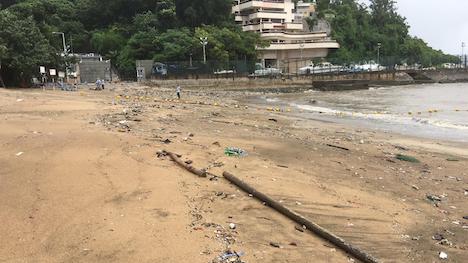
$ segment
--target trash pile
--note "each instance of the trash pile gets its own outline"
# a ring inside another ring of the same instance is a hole
[[[131,132],[131,122],[141,122],[141,119],[136,118],[142,112],[142,108],[140,104],[135,104],[125,109],[121,112],[123,113],[110,114],[98,115],[98,122],[102,123],[102,124],[109,129],[116,129],[120,132]]]

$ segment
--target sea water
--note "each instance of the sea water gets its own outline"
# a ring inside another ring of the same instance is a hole
[[[305,118],[318,119],[353,125],[414,136],[445,140],[468,142],[468,83],[456,83],[454,84],[436,84],[414,85],[387,87],[376,87],[365,90],[320,92],[321,91],[308,91],[299,93],[266,95],[256,99],[256,101],[274,107],[287,107],[298,116]]]

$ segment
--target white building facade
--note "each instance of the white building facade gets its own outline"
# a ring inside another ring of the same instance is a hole
[[[270,46],[263,48],[258,48],[260,55],[260,59],[265,67],[274,67],[282,69],[284,73],[296,73],[299,68],[309,64],[313,58],[322,58],[328,55],[329,50],[339,48],[339,44],[328,36],[326,32],[306,32],[306,28],[304,19],[316,10],[314,3],[307,3],[299,2],[297,8],[291,0],[234,0],[232,9],[235,16],[235,21],[242,26],[244,31],[258,32],[261,36],[261,38],[270,42]]]

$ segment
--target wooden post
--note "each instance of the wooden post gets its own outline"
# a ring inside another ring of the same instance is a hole
[[[207,177],[207,173],[206,171],[197,169],[189,165],[184,162],[173,153],[169,152],[167,152],[167,156],[168,154],[170,158],[180,166],[184,168],[188,171],[200,177]]]

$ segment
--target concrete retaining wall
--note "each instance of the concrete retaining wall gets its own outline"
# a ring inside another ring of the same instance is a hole
[[[445,70],[427,71],[423,73],[424,75],[433,80],[436,82],[445,82],[443,83],[452,82],[468,82],[468,70],[464,69],[457,69],[455,70]]]
[[[147,83],[150,85],[165,88],[174,88],[180,84],[183,88],[214,89],[218,88],[234,90],[237,89],[264,89],[293,88],[314,89],[314,82],[318,83],[329,82],[327,89],[339,90],[344,89],[353,89],[354,83],[357,89],[364,87],[362,86],[391,85],[404,85],[423,82],[421,81],[432,82],[447,82],[468,81],[468,71],[464,70],[443,70],[441,71],[416,71],[407,73],[394,71],[384,72],[369,72],[344,74],[340,73],[303,76],[295,76],[279,78],[253,78],[243,77],[210,79],[197,79],[165,80],[152,80]],[[412,75],[416,76],[413,79]]]

